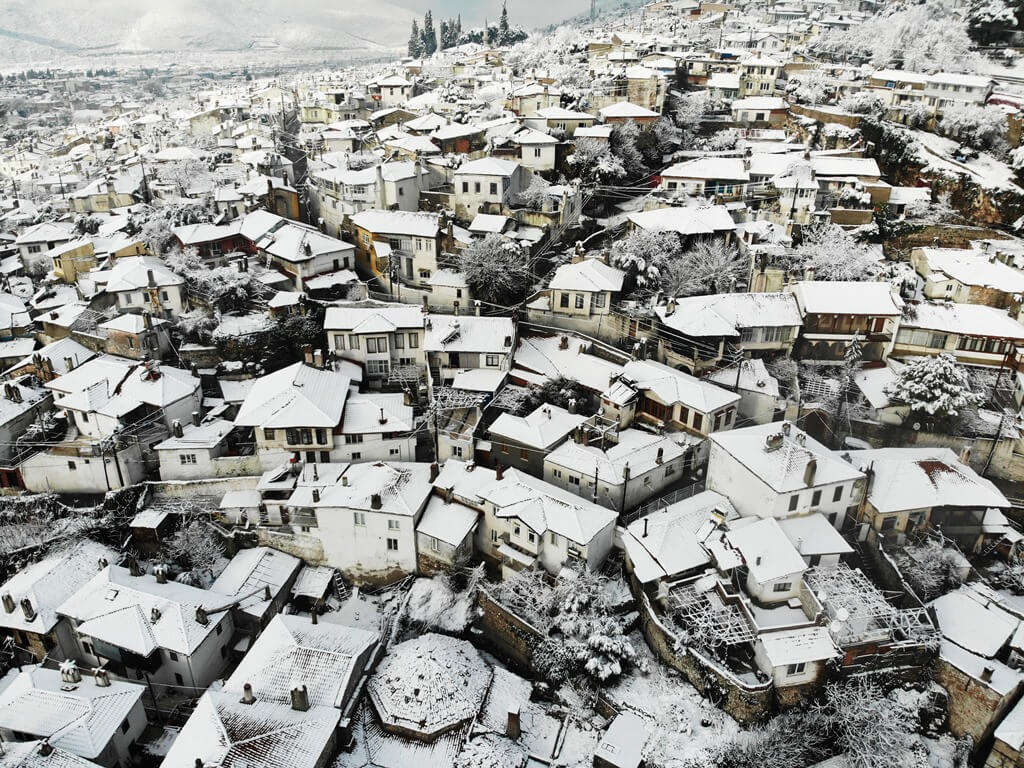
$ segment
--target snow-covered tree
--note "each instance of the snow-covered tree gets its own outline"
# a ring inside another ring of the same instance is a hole
[[[710,97],[706,91],[698,91],[691,94],[687,94],[678,99],[673,116],[676,124],[682,131],[685,137],[693,137],[699,129],[701,118],[710,110],[711,104]]]
[[[840,752],[845,753],[849,768],[903,768],[916,763],[911,748],[916,727],[917,713],[891,697],[886,697],[879,686],[865,678],[860,677],[844,683],[833,683],[826,686],[824,701],[816,705],[813,711],[820,716],[830,732],[836,735]]]
[[[967,18],[969,35],[975,40],[984,45],[1007,42],[1015,31],[1022,27],[1024,11],[1020,2],[1013,0],[975,0],[969,8]]]
[[[791,78],[787,87],[787,92],[791,100],[801,104],[819,104],[824,103],[831,89],[821,69],[802,71]]]
[[[870,91],[860,91],[844,97],[839,102],[838,107],[844,111],[852,114],[881,116],[884,113],[886,108],[884,103],[880,97]]]
[[[485,733],[469,740],[455,759],[452,768],[521,768],[527,760],[528,756],[522,747],[509,739],[494,733]]]
[[[627,178],[634,180],[639,179],[647,175],[648,171],[639,143],[640,137],[640,130],[634,121],[625,121],[614,126],[610,138],[610,144],[612,152],[620,161],[626,172]]]
[[[541,210],[548,196],[547,191],[551,185],[538,174],[535,174],[527,188],[514,197],[514,201],[517,206],[521,206],[533,210]]]
[[[413,18],[412,23],[410,37],[408,43],[408,55],[413,58],[419,58],[423,53],[423,41],[419,26],[417,19]]]
[[[943,594],[957,588],[963,580],[960,570],[965,561],[963,557],[956,549],[946,546],[932,538],[921,544],[905,546],[895,557],[901,574],[920,599],[925,602],[929,602]]]
[[[695,245],[676,258],[667,258],[661,269],[661,290],[667,295],[677,297],[732,292],[746,274],[748,263],[735,248],[721,240],[699,240]]]
[[[186,523],[165,543],[162,554],[164,558],[182,570],[177,580],[196,585],[205,586],[213,579],[216,566],[225,553],[225,548],[210,526],[196,518]]]
[[[966,143],[976,148],[994,151],[998,154],[1003,154],[1008,150],[1007,135],[1007,121],[1006,112],[999,106],[965,105],[952,106],[944,110],[942,117],[938,124],[938,129],[945,135]]]
[[[802,233],[802,241],[795,251],[795,261],[805,268],[814,270],[814,279],[830,281],[871,280],[879,273],[880,268],[877,257],[863,244],[857,242],[852,235],[841,227],[831,223],[821,223],[805,228]]]
[[[566,162],[576,177],[586,184],[595,184],[615,182],[623,179],[626,175],[626,170],[619,158],[613,155],[607,143],[596,139],[584,137],[576,141],[573,154],[568,157]]]
[[[403,604],[403,620],[424,632],[437,631],[459,634],[465,631],[475,617],[477,587],[483,578],[483,566],[481,565],[469,572],[463,584],[457,584],[452,572],[442,572],[431,578],[419,578],[412,585]]]
[[[436,52],[438,43],[436,30],[433,22],[432,11],[428,9],[425,13],[421,34],[422,44],[422,55],[429,56]]]
[[[908,405],[914,413],[941,419],[956,417],[966,410],[973,410],[984,401],[985,396],[971,391],[968,377],[958,366],[954,357],[946,352],[934,357],[921,358],[904,366],[897,375],[897,380],[885,390],[890,398]]]
[[[166,254],[165,259],[169,267],[184,278],[189,291],[192,296],[208,306],[223,312],[245,308],[252,299],[264,293],[265,287],[252,272],[239,270],[234,264],[211,268],[203,263],[194,248],[172,250]]]
[[[660,287],[665,265],[680,255],[680,247],[678,237],[673,233],[662,233],[636,229],[627,238],[614,244],[610,252],[609,259],[611,265],[626,272],[634,278],[637,288],[643,291],[655,291]]]
[[[723,152],[732,150],[736,148],[742,136],[739,130],[734,128],[730,128],[722,131],[718,131],[706,139],[705,146],[708,150],[715,152]]]
[[[459,268],[466,280],[474,296],[481,301],[504,306],[520,301],[534,282],[529,263],[529,254],[525,252],[513,241],[494,233],[474,242],[459,254]]]

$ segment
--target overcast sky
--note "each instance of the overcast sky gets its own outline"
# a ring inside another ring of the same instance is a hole
[[[546,26],[588,10],[590,6],[590,0],[509,0],[508,9],[511,23],[529,29]],[[441,18],[453,17],[461,13],[464,26],[482,25],[484,19],[495,20],[499,17],[503,0],[392,0],[395,4],[408,8],[421,15],[428,9],[432,10],[435,21]]]

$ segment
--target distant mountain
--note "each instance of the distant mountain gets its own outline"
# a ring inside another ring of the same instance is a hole
[[[117,51],[125,52],[243,50],[247,48],[279,46],[293,50],[330,49],[385,51],[405,46],[413,12],[383,0],[180,0],[0,0],[0,58],[8,61],[43,56],[49,48],[53,53]]]

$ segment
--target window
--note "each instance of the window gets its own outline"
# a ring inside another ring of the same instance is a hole
[[[227,650],[226,646],[222,646],[220,649],[220,654],[222,659],[225,659],[227,656]],[[304,529],[308,531],[308,528]]]
[[[491,367],[495,367],[499,365],[499,355],[495,354],[487,354],[485,358],[486,365]]]
[[[438,552],[441,550],[440,544],[439,540],[435,537],[431,537],[431,550]]]
[[[549,536],[549,540],[550,544],[554,545],[558,545],[558,534],[554,532],[550,532]]]
[[[552,476],[556,478],[561,478],[562,474],[561,470],[557,469],[553,469],[552,472]]]
[[[819,490],[815,490],[812,494],[811,506],[816,507],[820,504],[822,493],[820,489]]]
[[[361,452],[353,452],[351,456],[351,460],[353,461],[357,461],[361,459]]]
[[[301,443],[304,445],[308,445],[312,444],[313,440],[312,431],[310,428],[301,428],[300,433]]]
[[[365,526],[365,513],[361,512],[354,512],[354,525],[361,526]]]
[[[581,481],[580,477],[569,475],[569,484],[579,486]]]
[[[388,530],[400,530],[400,520],[388,519]]]
[[[535,158],[540,158],[542,153],[541,148],[537,147],[533,149],[534,155]]]
[[[664,476],[669,477],[675,473],[676,469],[674,464],[668,464],[665,468]]]
[[[398,551],[399,546],[398,545],[399,543],[397,538],[387,538],[387,551]]]
[[[418,347],[418,333],[408,333],[409,349],[414,349]]]
[[[169,300],[169,295],[167,291],[162,289],[161,294],[161,298],[164,302]]]
[[[315,430],[316,442],[318,444],[325,444],[327,441],[326,430],[322,428],[318,428]]]
[[[535,543],[536,539],[536,538],[535,534],[531,531],[527,533],[528,542],[533,543]]]
[[[181,465],[194,465],[197,463],[196,454],[180,454],[179,457]]]
[[[569,294],[565,293],[560,293],[560,308],[569,308]]]
[[[176,652],[170,651],[169,653],[169,657],[171,661],[178,661],[178,655]]]
[[[501,452],[505,454],[509,454],[509,446],[506,444],[502,444],[501,448]]]
[[[479,194],[481,190],[481,186],[480,182],[475,182],[474,185],[474,189],[475,193]]]
[[[179,686],[183,686],[184,684],[184,680],[181,674],[179,673],[175,673],[175,680],[177,685]]]
[[[346,434],[344,437],[346,445],[361,443],[363,442],[363,434]]]
[[[400,333],[396,333],[394,336],[394,349],[404,349],[405,346],[404,341],[404,336]]]
[[[490,183],[490,195],[497,195],[498,191],[498,187],[496,183]]]
[[[345,336],[342,334],[335,334],[333,335],[335,349],[340,350],[345,350]]]
[[[122,721],[120,727],[121,733],[126,734],[130,728],[130,724],[127,718]]]
[[[837,502],[841,500],[843,492],[843,486],[837,486],[834,491],[832,501]]]
[[[778,582],[773,585],[772,591],[778,593],[786,592],[791,591],[792,587],[792,582]]]
[[[275,440],[275,429],[264,429],[263,431],[265,440]]]
[[[222,634],[223,629],[223,625],[221,624],[217,624],[216,629],[216,634],[218,635]]]
[[[699,432],[702,428],[703,418],[702,414],[694,413],[692,427]]]
[[[603,308],[606,306],[606,302],[607,298],[605,293],[601,292],[593,294],[593,303],[594,307],[599,308]]]
[[[498,532],[495,530],[491,530],[490,533],[490,538],[492,543],[497,543],[498,541]]]
[[[791,676],[801,674],[804,672],[806,666],[804,662],[792,664],[787,665],[786,672],[787,676]]]
[[[462,182],[462,192],[466,195],[469,191],[469,186],[468,182]]]
[[[584,296],[581,294],[575,294],[575,309],[584,309]]]
[[[68,461],[68,469],[71,471],[76,471],[77,467],[76,468],[76,463],[73,461]]]
[[[521,535],[521,529],[520,525],[516,524],[514,527],[513,531],[514,535],[518,537],[519,536]]]
[[[398,448],[390,448],[389,451],[389,456],[399,456],[400,454],[400,449]]]
[[[519,453],[520,460],[525,461],[527,461],[529,457],[527,449],[522,448],[524,449],[520,449],[520,455]]]
[[[386,360],[371,360],[367,362],[367,372],[372,375],[382,376],[388,374],[389,370],[389,362]]]
[[[331,459],[329,451],[320,451],[320,463],[329,463]]]
[[[799,495],[794,493],[789,500],[788,511],[796,511],[799,500]]]
[[[305,451],[306,461],[309,463],[316,463],[316,451]]]
[[[356,350],[360,349],[360,341],[358,336],[349,336],[349,345],[350,349]]]
[[[289,444],[295,444],[299,443],[298,432],[296,429],[292,428],[288,428],[286,431],[286,442]]]
[[[463,446],[452,446],[451,451],[452,451],[452,455],[458,458],[463,458]]]

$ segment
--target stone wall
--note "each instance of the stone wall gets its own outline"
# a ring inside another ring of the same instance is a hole
[[[477,623],[483,634],[483,642],[500,656],[512,662],[523,671],[532,670],[532,659],[533,651],[545,637],[542,632],[498,603],[483,589],[478,589],[478,604],[481,610],[481,615]]]
[[[977,751],[983,753],[988,751],[992,734],[1004,715],[1019,697],[1019,685],[1003,695],[949,663],[941,659],[935,665],[935,680],[948,691],[948,721],[950,731],[957,736],[969,735],[973,738]]]
[[[259,480],[259,475],[251,476],[227,477],[216,479],[180,481],[154,481],[146,483],[151,498],[172,498],[181,499],[219,497],[232,490],[249,490],[255,488]]]
[[[790,111],[794,114],[811,118],[823,123],[834,123],[855,129],[859,128],[862,119],[862,115],[850,114],[832,108],[791,103]]]

